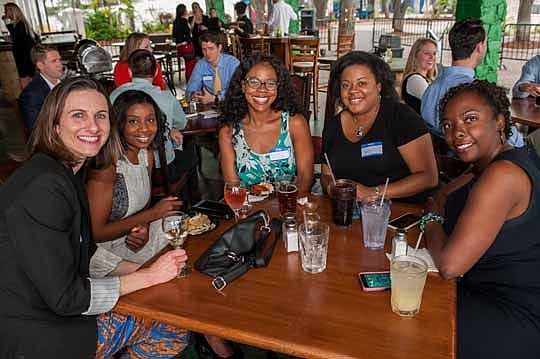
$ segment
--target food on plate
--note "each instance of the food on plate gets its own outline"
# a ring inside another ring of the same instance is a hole
[[[189,219],[188,222],[187,226],[188,232],[205,230],[211,228],[213,224],[207,215],[199,213]]]
[[[274,189],[272,184],[267,182],[260,182],[262,183],[252,185],[250,189],[251,194],[258,196],[265,195],[272,193]]]

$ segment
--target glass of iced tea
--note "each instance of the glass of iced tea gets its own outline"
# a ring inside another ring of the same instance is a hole
[[[173,211],[166,214],[162,219],[162,228],[171,246],[176,249],[181,248],[183,249],[188,236],[187,223],[188,225],[189,216],[182,212],[178,211]],[[192,271],[191,266],[186,263],[185,265],[177,276],[177,278],[183,278],[189,275]]]
[[[239,211],[242,207],[247,197],[247,188],[238,181],[232,182],[226,182],[224,189],[224,197],[225,201],[234,212],[237,219],[239,215]]]

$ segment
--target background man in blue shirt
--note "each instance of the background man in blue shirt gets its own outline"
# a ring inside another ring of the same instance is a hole
[[[487,49],[486,33],[480,19],[466,19],[455,23],[449,33],[449,40],[452,56],[452,66],[444,68],[442,74],[427,88],[422,97],[421,110],[421,114],[431,133],[441,138],[444,138],[444,134],[440,125],[439,112],[439,102],[449,89],[458,85],[474,81],[474,69],[482,62]],[[520,147],[524,144],[522,136],[513,125],[512,132],[512,136],[508,139],[509,143],[516,147]]]
[[[518,98],[524,98],[528,96],[539,97],[540,95],[540,54],[533,57],[523,66],[521,76],[515,84],[513,88],[513,97]]]
[[[225,35],[223,34],[210,31],[206,31],[199,38],[204,57],[197,62],[187,85],[186,92],[188,97],[198,99],[203,103],[211,103],[215,101],[217,96],[219,100],[223,99],[228,87],[233,74],[240,62],[233,56],[222,52],[225,42]]]

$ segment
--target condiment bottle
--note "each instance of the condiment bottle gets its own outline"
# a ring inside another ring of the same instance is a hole
[[[407,254],[408,244],[407,240],[406,233],[403,229],[398,229],[395,234],[392,240],[392,251],[391,258],[393,259],[398,256],[405,255]]]
[[[283,215],[282,234],[285,248],[287,252],[298,252],[298,232],[296,218],[294,213],[288,212]]]
[[[392,58],[393,56],[391,48],[387,48],[386,51],[385,56],[385,60],[387,63],[391,63],[392,62]]]

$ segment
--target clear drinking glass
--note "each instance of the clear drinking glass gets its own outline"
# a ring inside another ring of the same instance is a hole
[[[396,257],[392,260],[390,268],[391,276],[391,306],[393,311],[400,316],[415,316],[419,311],[421,303],[423,291],[426,280],[428,267],[425,261],[417,257],[406,255]]]
[[[162,217],[162,228],[171,246],[176,249],[180,248],[184,249],[188,235],[187,224],[188,224],[189,216],[182,212],[178,211],[173,211]],[[177,276],[177,278],[183,278],[189,275],[192,271],[191,266],[186,262],[184,267]]]
[[[247,191],[246,187],[242,185],[238,180],[234,182],[226,182],[224,189],[224,197],[225,201],[234,212],[237,220],[240,212],[239,211],[242,207],[247,197]]]
[[[300,253],[302,269],[306,272],[313,273],[320,273],[326,269],[328,247],[329,231],[329,226],[322,222],[315,222],[309,226],[309,230],[307,232],[305,224],[301,224],[298,228]]]

